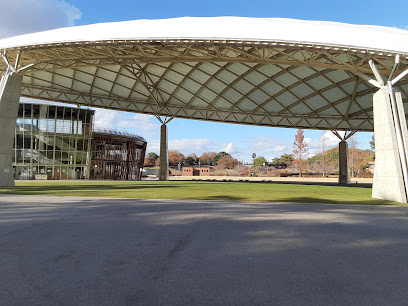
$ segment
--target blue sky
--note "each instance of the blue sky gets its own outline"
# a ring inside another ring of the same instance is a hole
[[[406,15],[408,7],[408,1],[355,1],[344,0],[340,1],[239,1],[222,0],[192,1],[144,1],[104,0],[98,1],[76,0],[13,0],[1,5],[9,14],[0,17],[0,37],[5,37],[25,33],[67,26],[106,22],[140,19],[152,19],[188,16],[234,16],[291,18],[311,20],[321,20],[361,24],[380,25],[408,29],[408,21]],[[200,154],[206,151],[217,151],[225,150],[242,160],[250,161],[250,155],[254,152],[268,159],[279,156],[283,153],[291,153],[296,129],[291,129],[247,126],[178,119],[174,119],[169,125],[169,149],[179,149],[185,155],[193,152]],[[159,124],[156,118],[146,115],[97,110],[96,121],[98,126],[122,129],[142,135],[149,142],[148,151],[159,151]],[[305,136],[309,144],[310,156],[321,151],[321,144],[322,131],[312,130],[305,130]],[[356,133],[358,148],[368,148],[372,133]],[[330,132],[324,132],[328,146],[335,146],[338,141]]]

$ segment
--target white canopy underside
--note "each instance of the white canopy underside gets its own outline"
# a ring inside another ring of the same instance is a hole
[[[368,64],[369,59],[373,59],[385,81],[391,71],[395,54],[401,54],[401,63],[397,74],[407,67],[408,43],[408,31],[383,27],[353,25],[329,22],[304,21],[285,19],[264,19],[229,17],[205,18],[187,18],[164,20],[142,20],[101,24],[59,29],[0,40],[0,49],[13,66],[18,57],[17,69],[24,75],[22,95],[28,97],[143,113],[204,120],[270,126],[347,130],[364,130],[369,131],[373,129],[372,107],[372,94],[377,89],[367,82],[374,78]],[[402,92],[405,106],[407,101],[408,83],[404,78],[396,88]],[[3,74],[7,68],[6,63],[0,62],[0,70]]]

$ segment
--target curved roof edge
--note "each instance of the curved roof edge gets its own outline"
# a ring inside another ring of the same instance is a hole
[[[139,40],[209,40],[258,42],[291,42],[299,44],[310,44],[334,46],[398,53],[408,55],[408,31],[390,27],[366,25],[356,25],[336,22],[299,20],[295,19],[273,18],[219,17],[182,17],[178,18],[149,20],[140,20],[104,23],[64,28],[12,37],[0,40],[0,49],[4,49],[24,47],[31,47],[66,43]]]
[[[114,129],[102,128],[94,128],[93,133],[94,133],[119,136],[123,137],[136,139],[144,142],[147,143],[147,141],[141,136],[131,133],[123,131],[119,131]]]

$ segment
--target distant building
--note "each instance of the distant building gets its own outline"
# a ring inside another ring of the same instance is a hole
[[[15,179],[39,179],[43,180],[74,179],[96,179],[135,180],[140,179],[144,160],[144,156],[147,143],[141,136],[106,130],[93,132],[94,110],[82,108],[42,104],[21,103],[15,129],[15,137],[13,153],[13,164],[15,171]]]
[[[210,171],[211,171],[210,167],[196,167],[190,166],[192,167],[184,167],[183,166],[181,175],[184,176],[210,176]]]
[[[371,172],[369,173],[374,173],[375,169],[375,162],[373,161],[369,161],[368,163],[367,161],[368,167],[369,168],[365,171]]]

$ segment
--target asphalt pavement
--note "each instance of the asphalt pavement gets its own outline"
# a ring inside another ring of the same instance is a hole
[[[380,206],[280,203],[256,203],[240,202],[113,199],[0,195],[0,305],[326,305],[406,305],[408,300],[408,206]]]

